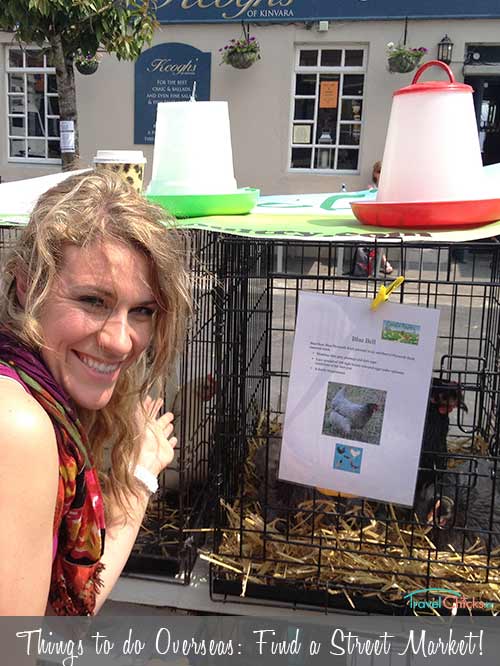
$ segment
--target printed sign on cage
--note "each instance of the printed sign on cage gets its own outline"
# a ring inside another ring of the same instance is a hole
[[[413,504],[439,321],[439,310],[387,302],[374,311],[367,299],[304,292],[300,294],[278,478],[286,481],[408,506]]]

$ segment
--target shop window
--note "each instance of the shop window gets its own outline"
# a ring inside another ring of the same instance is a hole
[[[42,50],[34,48],[24,49],[17,46],[7,48],[7,75],[8,161],[60,163],[59,109],[55,70],[47,60],[47,56]]]
[[[336,172],[357,172],[358,168],[363,116],[363,101],[367,53],[365,47],[329,45],[321,48],[301,47],[297,49],[293,91],[290,165],[291,169],[331,171]]]

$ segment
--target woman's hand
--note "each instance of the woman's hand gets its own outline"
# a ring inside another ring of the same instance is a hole
[[[150,492],[128,493],[128,506],[125,510],[121,503],[114,499],[110,502],[106,527],[105,547],[101,562],[105,567],[101,575],[102,584],[98,593],[96,607],[97,613],[105,601],[119,576],[129,556],[145,514],[150,497]],[[136,418],[140,434],[139,451],[137,463],[156,476],[172,461],[177,440],[173,436],[173,416],[170,412],[158,418],[158,413],[162,405],[162,400],[156,400],[148,397],[136,408]]]
[[[137,415],[140,427],[143,432],[140,451],[137,463],[145,468],[156,476],[173,460],[175,447],[177,443],[177,438],[172,436],[174,428],[173,423],[174,416],[170,411],[158,418],[158,414],[164,402],[160,399],[154,399],[149,396],[138,406]]]

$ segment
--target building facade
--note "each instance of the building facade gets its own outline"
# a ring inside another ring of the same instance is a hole
[[[195,49],[205,55],[203,81],[208,91],[204,99],[229,101],[235,174],[239,186],[259,187],[264,194],[338,191],[344,183],[348,190],[364,189],[370,182],[373,162],[382,158],[393,92],[411,83],[414,73],[389,73],[387,66],[387,44],[392,41],[429,49],[422,61],[436,58],[438,44],[447,34],[453,42],[451,68],[457,81],[468,81],[475,89],[474,99],[481,141],[487,163],[500,162],[500,20],[485,6],[475,10],[484,17],[460,17],[460,8],[442,10],[449,16],[387,19],[371,16],[365,7],[366,16],[337,16],[320,7],[332,3],[317,1],[315,13],[299,13],[301,0],[275,0],[244,2],[174,2],[166,0],[158,13],[162,22],[151,47]],[[48,174],[60,170],[58,104],[54,72],[45,56],[35,49],[21,50],[10,34],[0,32],[0,174],[3,182]],[[153,155],[153,143],[144,143],[140,129],[154,110],[156,101],[187,98],[192,92],[192,78],[184,76],[190,65],[165,58],[168,66],[156,65],[164,79],[162,85],[150,86],[147,93],[140,81],[147,70],[138,64],[121,62],[105,54],[96,73],[88,77],[76,73],[81,157],[82,165],[90,165],[97,149],[142,149],[147,158],[146,184],[150,178]],[[242,19],[261,46],[261,59],[244,71],[221,63],[220,47],[241,36]],[[446,78],[445,73],[436,68],[427,78]]]

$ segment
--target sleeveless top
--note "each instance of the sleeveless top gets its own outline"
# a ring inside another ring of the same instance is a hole
[[[0,376],[2,376],[10,378],[22,385],[27,393],[31,393],[30,392],[27,386],[21,379],[16,371],[11,367],[0,364]]]
[[[103,500],[97,474],[87,451],[85,434],[66,396],[58,387],[40,357],[21,345],[17,351],[17,341],[7,332],[0,330],[0,376],[17,382],[38,401],[51,419],[56,436],[59,461],[59,478],[53,529],[53,558],[49,601],[56,615],[92,615],[95,609],[96,595],[101,584],[100,576],[103,566],[100,561],[104,548],[105,533]]]

